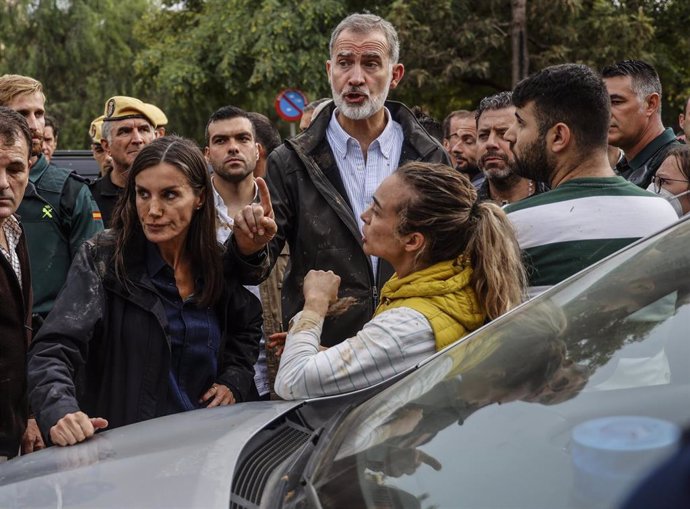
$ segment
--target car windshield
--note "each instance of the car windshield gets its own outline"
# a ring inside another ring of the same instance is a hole
[[[690,423],[690,346],[687,340],[690,323],[690,221],[684,221],[658,236],[634,246],[520,307],[433,358],[430,362],[354,410],[343,422],[314,467],[311,481],[323,507],[581,508],[615,507],[640,478],[677,446],[681,429]]]

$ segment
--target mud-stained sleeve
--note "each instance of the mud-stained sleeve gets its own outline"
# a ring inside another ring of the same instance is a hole
[[[295,316],[286,341],[275,383],[276,393],[285,399],[298,399],[343,393],[371,386],[394,376],[435,352],[434,334],[429,323],[422,314],[409,308],[400,307],[378,314],[354,336],[324,351],[318,351],[324,318],[312,311],[303,311]]]
[[[39,425],[44,438],[49,437],[49,430],[58,420],[68,413],[79,411],[74,381],[75,373],[85,362],[88,355],[88,345],[101,323],[105,305],[105,297],[101,275],[104,271],[104,267],[97,267],[92,255],[93,243],[87,242],[81,246],[74,259],[67,276],[66,282],[43,326],[31,345],[28,358],[28,384],[31,406]]]
[[[297,216],[299,209],[297,190],[299,186],[294,172],[289,172],[287,166],[288,160],[285,156],[285,147],[281,146],[270,154],[267,161],[267,184],[270,192],[274,217],[278,230],[275,236],[269,244],[270,270],[271,270],[287,242],[292,238],[297,227],[299,220]]]
[[[230,235],[226,241],[224,246],[223,265],[225,277],[236,278],[243,284],[248,285],[256,285],[265,280],[268,276],[272,265],[270,260],[269,249],[265,247],[256,253],[248,257],[242,256],[239,252],[233,235]]]

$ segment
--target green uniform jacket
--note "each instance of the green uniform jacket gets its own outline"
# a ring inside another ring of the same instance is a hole
[[[83,242],[104,229],[98,208],[84,180],[69,170],[50,165],[42,154],[31,169],[29,178],[32,185],[27,186],[24,198],[18,210],[28,243],[34,301],[33,312],[45,317],[52,308],[56,298],[65,281],[72,259]]]

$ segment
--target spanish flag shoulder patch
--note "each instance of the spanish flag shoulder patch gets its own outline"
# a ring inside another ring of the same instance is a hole
[[[93,211],[92,214],[93,220],[102,220],[102,215],[100,211]]]

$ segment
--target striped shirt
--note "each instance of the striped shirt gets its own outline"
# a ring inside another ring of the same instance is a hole
[[[434,333],[428,320],[418,311],[404,306],[386,311],[374,317],[353,337],[323,351],[318,350],[324,319],[312,311],[302,311],[294,317],[288,335],[275,382],[275,392],[285,399],[299,399],[344,393],[371,386],[390,378],[423,360],[435,352]]]
[[[678,217],[667,201],[632,184],[621,177],[579,178],[565,182],[552,191],[508,205],[504,209],[516,230],[517,238],[524,255],[530,284],[529,295],[533,296],[613,253],[638,239],[649,235],[676,221]]]
[[[393,120],[388,109],[384,107],[387,122],[383,132],[368,146],[366,161],[359,142],[348,134],[336,119],[337,108],[333,113],[326,132],[328,142],[331,148],[360,231],[364,224],[360,217],[372,201],[373,194],[383,180],[397,169],[402,149],[402,145],[404,137],[401,125]],[[372,263],[375,270],[377,265],[376,259],[372,256]]]
[[[7,250],[0,245],[0,251],[10,264],[18,280],[21,289],[22,286],[22,271],[20,261],[16,249],[19,243],[22,234],[22,230],[18,220],[14,215],[9,215],[0,227],[2,230],[0,234],[4,235],[9,249]]]

